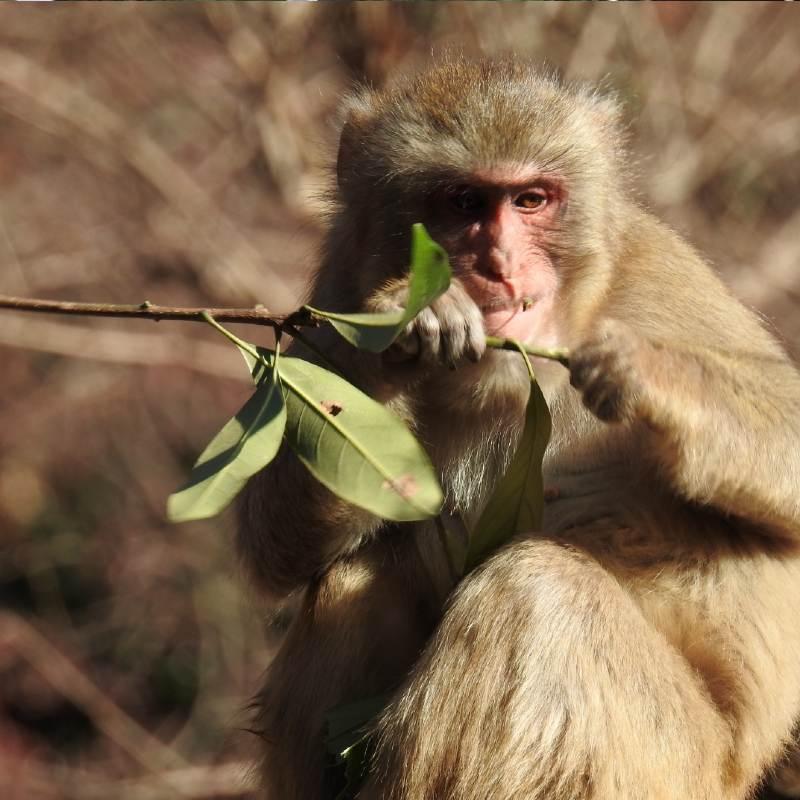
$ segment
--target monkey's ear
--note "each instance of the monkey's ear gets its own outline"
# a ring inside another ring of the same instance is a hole
[[[358,155],[363,149],[363,144],[374,117],[373,99],[371,93],[367,90],[363,90],[347,99],[344,109],[344,123],[341,131],[336,166],[337,182],[343,197],[347,198],[357,172],[354,167]]]

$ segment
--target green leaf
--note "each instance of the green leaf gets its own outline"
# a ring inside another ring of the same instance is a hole
[[[186,485],[168,498],[167,515],[173,523],[208,518],[221,512],[244,486],[246,481],[274,458],[280,445],[286,423],[287,414],[277,371],[279,361],[270,351],[264,350],[262,354],[269,358],[271,372],[266,372],[253,394],[239,411],[212,440],[203,452],[193,468]],[[256,370],[263,364],[253,362]]]
[[[282,357],[280,361],[280,376],[287,408],[286,440],[300,459],[318,480],[340,497],[385,519],[400,521],[425,519],[437,515],[443,502],[442,492],[427,454],[400,418],[335,374],[301,359]]]
[[[540,529],[542,522],[544,499],[542,463],[551,432],[551,418],[545,399],[537,382],[532,378],[530,394],[526,409],[524,429],[511,464],[495,489],[471,534],[466,558],[465,571],[471,570],[492,552],[518,533]]]
[[[451,274],[447,253],[430,238],[422,223],[412,225],[412,243],[408,298],[406,308],[395,312],[342,314],[315,309],[309,306],[305,307],[315,315],[327,319],[346,340],[360,349],[378,353],[389,347],[406,326],[419,312],[447,290],[450,284]]]
[[[274,351],[263,347],[250,344],[251,346],[262,358],[264,361],[255,359],[250,351],[237,344],[239,351],[243,357],[255,384],[258,385],[264,376],[268,374],[268,370],[272,368],[274,355]]]

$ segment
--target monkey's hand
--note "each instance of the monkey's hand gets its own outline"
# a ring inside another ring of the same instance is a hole
[[[626,325],[615,320],[606,320],[600,324],[592,335],[570,354],[570,379],[572,386],[582,393],[584,405],[601,420],[608,422],[618,422],[629,421],[640,415],[646,383],[646,367],[651,344]]]
[[[393,363],[413,362],[423,366],[438,364],[454,367],[464,358],[477,363],[485,351],[485,335],[481,311],[458,280],[454,279],[446,292],[418,314],[410,323],[385,354],[386,359]],[[392,311],[403,308],[407,300],[408,285],[406,280],[398,280],[384,287],[368,301],[368,310],[377,312]]]

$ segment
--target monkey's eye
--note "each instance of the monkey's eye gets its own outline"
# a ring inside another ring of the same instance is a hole
[[[484,195],[479,189],[469,186],[456,186],[447,193],[449,203],[453,208],[462,213],[472,213],[480,211],[485,206],[486,200]]]
[[[523,193],[516,198],[514,202],[517,207],[528,210],[540,210],[546,206],[548,201],[548,194],[543,190],[531,190]]]

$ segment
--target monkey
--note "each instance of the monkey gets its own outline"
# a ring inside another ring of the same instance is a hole
[[[518,535],[460,580],[450,569],[436,522],[392,523],[348,504],[320,485],[287,450],[248,483],[239,504],[238,553],[255,587],[274,603],[293,597],[299,608],[258,696],[257,727],[263,738],[261,777],[264,797],[311,800],[324,796],[324,726],[329,709],[375,694],[388,698],[372,729],[374,749],[359,797],[368,800],[608,800],[740,800],[751,797],[789,746],[800,700],[800,376],[777,339],[725,286],[703,257],[636,199],[621,105],[613,95],[561,80],[517,59],[493,61],[450,57],[382,89],[360,89],[345,104],[328,232],[310,292],[312,306],[337,311],[401,309],[407,292],[409,228],[420,221],[448,253],[454,281],[383,355],[357,352],[324,327],[308,335],[347,368],[347,378],[398,414],[424,444],[444,486],[444,526],[460,532],[475,524],[519,437],[530,384],[519,354],[485,348],[486,334],[570,349],[569,368],[534,359],[536,376],[551,409],[553,434],[543,466],[547,500],[541,529]]]

